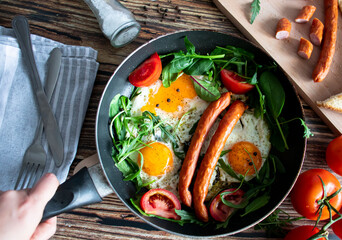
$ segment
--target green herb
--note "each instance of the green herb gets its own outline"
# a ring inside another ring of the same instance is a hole
[[[223,160],[223,159],[220,158],[218,161],[219,167],[224,170],[227,174],[236,179],[242,181],[243,177],[240,175],[238,176],[230,166],[231,165],[226,164]]]
[[[196,92],[199,97],[206,101],[213,101],[217,100],[221,96],[220,92],[216,87],[212,85],[212,82],[205,80],[201,80],[192,76],[191,75],[191,79],[192,79],[194,83],[194,87]]]
[[[259,80],[259,84],[258,84],[262,93],[265,97],[265,104],[270,114],[278,129],[286,150],[288,149],[288,145],[284,134],[279,122],[279,117],[283,108],[285,101],[285,92],[281,84],[277,78],[272,72],[267,71],[262,73]]]
[[[259,197],[258,197],[251,202],[246,206],[244,214],[241,215],[242,217],[246,215],[259,209],[264,206],[269,202],[270,197],[271,196],[267,193],[263,195]]]
[[[289,214],[282,210],[278,208],[270,215],[264,220],[260,223],[255,226],[254,229],[257,230],[263,230],[266,232],[266,236],[269,237],[284,238],[288,231],[287,229],[291,226],[292,222],[297,221],[304,218],[305,217],[300,217],[292,218]]]
[[[151,134],[155,134],[155,129],[158,128],[161,130],[161,137],[165,142],[170,142],[177,147],[176,138],[172,132],[172,127],[161,122],[160,117],[156,116],[152,113],[147,111],[143,112],[141,116],[131,116],[131,108],[132,104],[130,99],[127,96],[117,95],[111,100],[109,111],[109,117],[111,121],[109,127],[110,134],[113,140],[112,157],[117,167],[122,173],[125,181],[131,181],[135,183],[138,191],[145,186],[142,182],[140,175],[142,164],[143,166],[143,157],[141,154],[141,167],[138,166],[135,162],[130,159],[130,155],[149,145],[143,143],[142,139],[143,137]],[[136,90],[134,94],[139,94]]]
[[[251,16],[250,23],[253,24],[253,22],[254,22],[257,15],[259,14],[260,10],[260,0],[253,0],[252,4],[251,5]]]
[[[303,137],[306,138],[310,138],[311,136],[315,136],[314,135],[306,124],[304,120],[300,118],[296,118],[283,122],[279,123],[281,124],[285,124],[291,122],[295,120],[300,120],[300,122],[304,129],[304,133]]]
[[[212,68],[213,64],[212,59],[219,59],[224,57],[224,54],[214,55],[202,55],[196,54],[195,50],[195,46],[189,41],[187,37],[185,37],[184,40],[187,52],[180,51],[175,53],[172,53],[159,57],[164,58],[169,56],[173,56],[173,59],[163,68],[162,73],[162,82],[164,87],[169,87],[173,81],[177,79],[181,71],[185,70],[183,71],[190,73],[190,75],[200,75]]]

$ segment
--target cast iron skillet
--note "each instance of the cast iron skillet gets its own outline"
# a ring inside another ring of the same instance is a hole
[[[286,174],[279,176],[274,184],[273,190],[268,204],[257,211],[242,218],[237,214],[231,219],[227,228],[216,229],[214,225],[203,227],[193,224],[186,224],[182,227],[178,224],[156,218],[152,218],[141,215],[131,204],[129,199],[135,195],[136,190],[132,182],[122,181],[122,174],[115,166],[111,156],[112,141],[108,129],[108,113],[111,100],[118,93],[129,96],[132,90],[132,86],[127,80],[129,74],[146,59],[155,52],[164,54],[181,50],[185,50],[184,41],[185,35],[195,45],[196,51],[202,54],[208,53],[217,46],[231,45],[243,48],[254,53],[258,63],[270,63],[274,60],[257,47],[246,40],[230,35],[208,31],[182,31],[159,37],[143,45],[127,57],[116,70],[109,81],[102,96],[97,113],[96,128],[96,144],[101,165],[107,180],[117,195],[129,209],[149,224],[159,229],[183,236],[199,237],[204,236],[219,236],[235,234],[256,224],[265,218],[277,208],[290,192],[300,172],[303,162],[306,146],[306,141],[303,137],[303,129],[297,121],[290,125],[290,131],[287,139],[290,150],[280,153],[276,153],[286,168]],[[85,168],[81,174],[76,175],[61,186],[55,196],[49,203],[45,210],[43,219],[47,218],[83,205],[101,201],[100,197]],[[304,118],[300,101],[294,88],[280,68],[277,75],[286,93],[286,99],[282,115],[288,120],[297,117]]]

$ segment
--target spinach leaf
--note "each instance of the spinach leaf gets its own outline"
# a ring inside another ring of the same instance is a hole
[[[196,59],[193,61],[194,62],[182,71],[188,75],[194,75],[192,76],[202,75],[210,70],[213,66],[213,61],[210,59]]]
[[[109,118],[113,118],[119,111],[119,105],[120,107],[119,102],[120,94],[116,94],[118,95],[114,96],[110,104],[109,111]]]
[[[220,92],[217,87],[216,87],[212,85],[212,82],[205,80],[201,80],[193,76],[191,76],[191,77],[193,81],[195,90],[198,96],[202,99],[206,101],[213,101],[217,100],[221,96]]]
[[[164,87],[170,87],[171,83],[175,81],[178,77],[179,76],[179,72],[173,72],[170,70],[171,64],[169,64],[165,66],[162,71],[162,83]]]
[[[266,102],[266,104],[269,110],[274,118],[278,118],[281,112],[285,102],[285,92],[282,86],[277,78],[272,72],[266,71],[261,74],[259,81],[259,86],[262,92],[265,96]]]
[[[184,41],[188,54],[192,54],[191,55],[195,54],[195,46],[188,40],[187,35],[184,39]]]
[[[259,14],[260,10],[260,0],[253,0],[252,4],[251,5],[251,11],[252,17],[251,15],[250,23],[253,24],[253,22],[254,22],[257,15]]]

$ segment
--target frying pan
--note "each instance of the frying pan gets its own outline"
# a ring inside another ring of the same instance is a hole
[[[303,162],[306,146],[306,140],[303,136],[303,130],[299,123],[291,123],[288,137],[289,151],[275,153],[281,160],[286,170],[286,174],[279,175],[274,184],[268,204],[262,208],[244,217],[235,214],[231,220],[227,228],[216,229],[214,225],[210,225],[203,227],[193,224],[186,224],[182,226],[176,223],[141,215],[131,204],[129,199],[135,195],[136,190],[134,184],[128,181],[124,181],[121,173],[116,167],[111,157],[112,140],[109,134],[108,125],[109,118],[108,113],[111,100],[117,94],[129,96],[132,90],[132,86],[127,80],[129,74],[146,59],[155,52],[164,54],[181,50],[185,51],[184,41],[185,35],[195,46],[198,53],[205,54],[210,52],[217,46],[231,45],[242,48],[254,53],[258,63],[270,63],[275,61],[259,48],[244,39],[235,36],[209,31],[181,31],[156,38],[143,45],[127,57],[116,70],[109,81],[103,93],[98,109],[96,121],[96,144],[101,166],[89,169],[85,168],[61,185],[52,199],[45,208],[43,219],[65,212],[77,207],[101,201],[104,196],[113,190],[125,205],[134,213],[152,226],[165,231],[183,236],[202,237],[222,236],[235,234],[248,228],[260,222],[275,210],[288,195],[300,172]],[[278,70],[277,75],[286,93],[286,99],[282,114],[287,120],[299,117],[304,119],[303,110],[298,96],[294,88],[282,70]]]

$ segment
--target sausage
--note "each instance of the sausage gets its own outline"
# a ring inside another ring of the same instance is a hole
[[[316,9],[316,7],[312,5],[306,5],[308,6],[304,6],[295,20],[295,22],[300,23],[304,23],[308,22],[313,15]]]
[[[288,38],[291,30],[291,23],[287,18],[283,18],[279,20],[277,26],[275,38],[279,40]]]
[[[337,0],[324,0],[325,12],[325,30],[322,49],[321,50],[318,62],[313,72],[312,77],[315,82],[320,82],[324,80],[328,73],[330,68],[335,51],[336,40],[337,34],[338,12],[338,5]]]
[[[301,38],[300,41],[297,53],[298,53],[299,56],[305,59],[309,59],[311,57],[312,49],[313,51],[313,46],[311,42],[304,38]]]
[[[313,44],[317,46],[320,46],[322,41],[323,36],[323,32],[324,26],[322,22],[319,19],[315,18],[314,18],[312,22],[312,24],[310,30],[310,39]]]
[[[197,218],[205,222],[209,221],[208,220],[208,212],[206,207],[204,203],[208,191],[210,180],[214,170],[223,148],[226,142],[234,127],[244,112],[248,107],[241,101],[237,100],[231,105],[221,121],[220,122],[218,128],[215,133],[211,140],[210,144],[204,157],[202,161],[198,172],[196,178],[193,190],[193,199],[194,207]]]
[[[181,201],[187,206],[191,207],[192,197],[190,190],[189,192],[189,187],[191,183],[196,167],[201,148],[206,137],[210,129],[214,123],[219,114],[230,104],[230,100],[231,92],[226,92],[228,93],[223,93],[219,99],[211,103],[204,112],[198,123],[196,130],[193,136],[188,150],[185,158],[183,162],[179,177],[179,182],[178,189]]]

